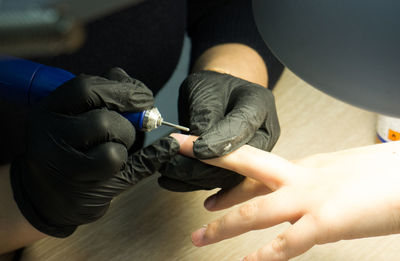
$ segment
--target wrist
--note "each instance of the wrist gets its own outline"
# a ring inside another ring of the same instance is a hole
[[[268,77],[267,68],[262,58],[254,49],[242,44],[231,43],[229,44],[223,44],[212,47],[208,49],[199,57],[195,63],[192,71],[195,72],[203,70],[215,71],[216,72],[228,74],[260,85],[266,87],[268,83]]]

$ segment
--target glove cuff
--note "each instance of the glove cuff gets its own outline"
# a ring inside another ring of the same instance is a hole
[[[68,226],[60,227],[52,225],[47,223],[45,218],[37,211],[31,197],[29,195],[28,191],[25,186],[24,177],[25,175],[29,175],[29,173],[26,169],[25,161],[20,157],[18,157],[12,162],[10,170],[10,175],[11,185],[13,192],[13,196],[16,203],[22,214],[28,221],[31,225],[41,232],[53,237],[64,238],[69,236],[76,230],[77,226]]]

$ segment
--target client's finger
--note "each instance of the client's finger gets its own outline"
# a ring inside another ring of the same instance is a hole
[[[294,222],[301,217],[301,213],[295,200],[291,199],[282,189],[269,195],[244,204],[238,208],[215,221],[204,227],[192,233],[192,243],[197,246],[202,246],[218,242],[222,240],[236,236],[252,230],[267,228],[281,223],[287,221]]]
[[[311,216],[305,215],[287,230],[279,236],[269,244],[250,255],[243,260],[250,261],[286,261],[301,254],[305,252],[311,248],[318,243],[318,231],[315,224],[314,220]]]
[[[198,136],[188,135],[176,133],[171,133],[170,136],[174,138],[179,142],[180,146],[180,150],[179,152],[183,155],[190,157],[195,158],[193,151],[193,143],[197,140]]]
[[[225,209],[246,201],[253,198],[258,196],[267,194],[271,192],[269,188],[262,183],[251,178],[247,178],[238,185],[228,190],[220,190],[215,194],[207,198],[204,203],[205,208],[210,211],[215,211]]]
[[[248,145],[244,145],[238,149],[224,156],[212,159],[202,160],[204,162],[208,164],[223,168],[228,169],[248,177],[258,180],[265,184],[273,190],[277,189],[284,184],[291,174],[296,173],[296,167],[290,162],[278,156],[268,152],[252,147]],[[193,142],[198,137],[180,134],[171,134],[171,136],[178,140],[181,146],[180,153],[187,156],[193,157]]]

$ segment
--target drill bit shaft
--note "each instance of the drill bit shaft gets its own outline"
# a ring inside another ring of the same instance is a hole
[[[177,129],[187,132],[189,132],[190,129],[186,127],[171,123],[170,122],[162,121],[162,124],[165,125],[176,128]]]

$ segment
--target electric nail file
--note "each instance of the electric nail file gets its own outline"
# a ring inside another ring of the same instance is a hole
[[[64,83],[76,76],[67,71],[57,68],[18,58],[5,56],[0,56],[0,97],[9,100],[27,104],[32,104],[45,97],[51,92]],[[150,131],[157,128],[162,125],[167,125],[185,131],[190,131],[185,127],[164,121],[158,109],[154,108],[140,112],[134,113],[123,113],[122,115],[130,121],[134,125],[136,129],[144,131]]]

